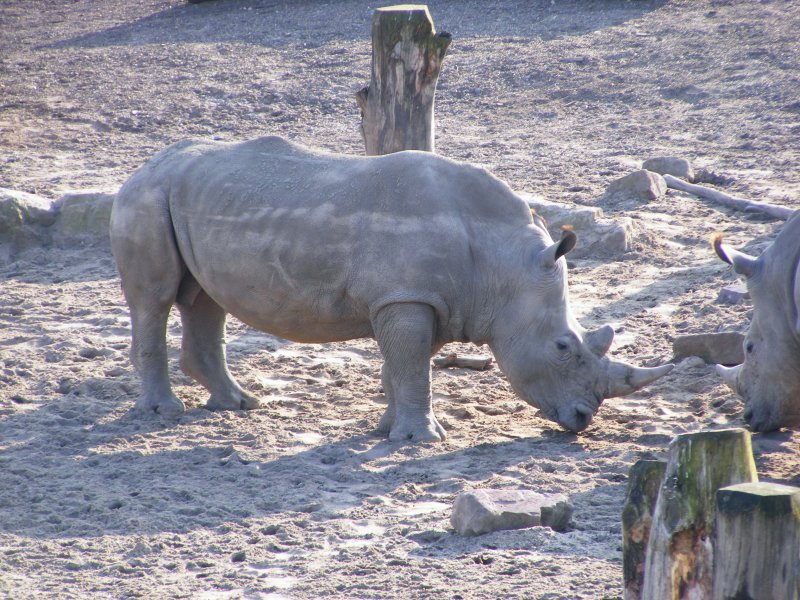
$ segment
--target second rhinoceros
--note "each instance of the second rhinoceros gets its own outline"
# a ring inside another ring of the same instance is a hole
[[[725,382],[745,400],[744,417],[754,431],[768,431],[783,427],[800,427],[800,211],[796,211],[787,221],[777,238],[757,259],[722,243],[721,235],[714,238],[714,248],[720,258],[733,266],[734,270],[745,277],[754,308],[752,320],[744,342],[744,364],[728,368],[720,365],[716,368]]]
[[[111,218],[111,242],[132,319],[132,358],[143,381],[136,407],[157,412],[181,412],[185,405],[173,394],[168,377],[165,329],[171,305],[176,304],[182,317],[181,368],[210,391],[207,407],[224,409],[255,408],[260,404],[233,380],[227,368],[223,343],[226,312],[259,330],[299,342],[314,343],[374,337],[384,358],[381,381],[389,404],[377,428],[394,440],[438,440],[446,437],[431,408],[430,357],[449,341],[488,344],[516,392],[550,418],[573,432],[586,429],[604,398],[627,394],[665,374],[672,367],[638,368],[604,358],[614,335],[610,326],[586,334],[569,310],[565,256],[577,240],[569,230],[556,242],[522,199],[485,170],[423,152],[407,151],[380,157],[354,157],[311,150],[274,136],[238,143],[182,141],[161,152],[129,178],[116,197]]]

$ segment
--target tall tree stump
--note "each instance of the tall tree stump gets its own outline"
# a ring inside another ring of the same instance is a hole
[[[723,488],[718,491],[714,551],[714,600],[769,600],[774,599],[797,600],[800,596],[800,488],[770,483],[748,483]]]
[[[624,595],[625,600],[640,600],[643,582],[646,551],[652,525],[653,515],[666,466],[666,461],[641,459],[630,468],[626,498],[622,513],[623,560]]]
[[[713,570],[713,537],[716,493],[719,488],[739,483],[756,482],[757,478],[749,433],[743,429],[722,430],[678,435],[670,445],[666,470],[657,501],[646,556],[642,598],[651,599],[691,600],[711,598]]]
[[[442,63],[451,40],[450,33],[436,34],[426,5],[398,5],[375,9],[372,22],[372,61],[370,85],[356,94],[362,117],[361,128],[367,155],[381,155],[404,150],[434,151],[434,95]]]

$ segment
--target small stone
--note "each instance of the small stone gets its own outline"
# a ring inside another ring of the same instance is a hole
[[[662,197],[667,191],[667,184],[663,177],[657,173],[642,169],[629,174],[612,182],[607,189],[607,194],[611,196],[623,196],[634,197],[641,200],[650,201]]]
[[[665,157],[654,157],[643,162],[643,169],[662,175],[670,175],[684,179],[689,182],[694,182],[695,175],[691,164],[688,160],[680,158],[667,156]]]
[[[704,359],[698,356],[689,356],[680,362],[676,367],[676,371],[683,371],[707,366]]]
[[[461,493],[456,499],[451,516],[451,524],[459,534],[464,536],[477,535],[499,530],[518,529],[536,526],[547,526],[559,531],[566,529],[572,516],[573,508],[565,495],[547,495],[525,490],[484,489]]]
[[[243,550],[236,552],[232,554],[231,559],[231,561],[235,563],[240,562],[244,562],[246,559],[246,552]]]
[[[743,347],[744,335],[737,332],[724,332],[720,333],[709,333],[677,336],[673,341],[673,349],[675,360],[693,356],[698,356],[710,364],[735,365],[744,362],[744,354]]]
[[[740,303],[750,298],[749,293],[745,284],[741,282],[738,282],[731,285],[723,287],[720,291],[716,300],[717,303],[735,305]]]

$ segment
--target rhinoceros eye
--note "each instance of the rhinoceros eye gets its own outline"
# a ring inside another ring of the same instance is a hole
[[[747,342],[746,346],[745,347],[747,353],[750,354],[753,352],[754,346],[753,342]]]
[[[556,343],[556,347],[559,352],[565,352],[569,350],[569,345],[566,343],[562,341],[557,341]]]

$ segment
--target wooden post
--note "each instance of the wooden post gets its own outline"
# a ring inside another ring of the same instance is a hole
[[[652,523],[653,515],[666,466],[666,461],[641,459],[630,468],[626,498],[622,513],[623,561],[624,593],[624,600],[640,600],[644,574],[645,556]]]
[[[758,481],[753,457],[749,432],[741,428],[677,435],[670,445],[667,467],[656,505],[646,556],[642,598],[651,599],[686,600],[698,598],[711,598],[713,569],[712,541],[713,537],[716,492],[720,488],[730,485]]]
[[[770,483],[749,483],[726,487],[717,492],[716,527],[714,545],[714,576],[713,599],[718,600],[766,600],[773,599],[798,600],[800,596],[800,488]]]
[[[441,65],[451,40],[450,33],[436,34],[426,5],[399,5],[375,9],[372,22],[372,41],[373,47],[370,85],[356,94],[362,117],[361,128],[367,155],[381,155],[403,150],[417,150],[434,151],[434,96]]]

